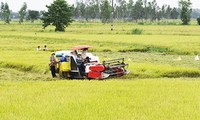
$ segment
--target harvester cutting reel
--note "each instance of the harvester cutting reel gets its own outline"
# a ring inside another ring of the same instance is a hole
[[[103,65],[105,66],[105,71],[103,72],[110,75],[108,76],[115,76],[119,77],[129,73],[129,71],[124,68],[129,65],[124,63],[124,58],[119,58],[121,59],[115,59],[111,60],[103,61]]]
[[[88,74],[88,78],[95,79],[102,79],[114,77],[120,77],[124,75],[129,73],[128,69],[127,71],[126,68],[129,65],[124,63],[124,58],[119,58],[121,59],[115,59],[111,60],[103,61],[103,64],[102,65],[98,65],[92,66],[89,67],[90,71]]]

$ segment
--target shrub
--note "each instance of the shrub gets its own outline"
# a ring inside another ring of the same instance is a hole
[[[132,34],[142,34],[143,30],[136,28],[137,29],[132,29]]]
[[[146,23],[142,22],[139,22],[138,25],[144,25]]]
[[[200,17],[197,18],[198,25],[200,25]]]

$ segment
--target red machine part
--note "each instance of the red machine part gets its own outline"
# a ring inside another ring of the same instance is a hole
[[[94,71],[90,71],[88,74],[88,78],[93,79],[101,79],[102,77],[101,72]]]
[[[101,79],[102,77],[101,72],[105,70],[105,67],[102,65],[94,65],[96,66],[91,66],[89,67],[90,71],[88,74],[88,78],[93,79]]]
[[[102,65],[94,65],[96,66],[91,66],[88,68],[92,71],[96,71],[101,72],[105,70],[105,67]]]

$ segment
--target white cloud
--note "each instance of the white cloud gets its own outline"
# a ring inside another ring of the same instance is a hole
[[[53,3],[54,0],[0,0],[0,2],[5,2],[3,3],[7,2],[11,10],[16,12],[19,11],[25,1],[27,3],[28,9],[35,10],[46,10],[46,5],[51,5],[49,4]],[[69,4],[70,3],[71,4],[74,0],[67,0]]]

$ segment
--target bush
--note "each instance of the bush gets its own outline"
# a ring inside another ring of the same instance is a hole
[[[136,28],[137,29],[132,29],[132,34],[142,34],[143,30]]]
[[[199,18],[198,16],[197,21],[200,26],[200,17]]]
[[[143,22],[139,22],[138,25],[145,25],[145,23]]]

